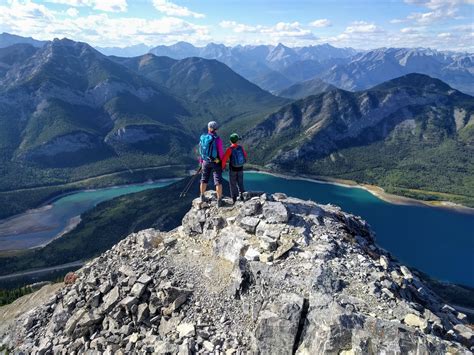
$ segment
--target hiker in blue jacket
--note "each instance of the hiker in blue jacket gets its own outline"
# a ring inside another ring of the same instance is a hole
[[[202,134],[200,138],[199,148],[200,156],[200,161],[202,169],[201,176],[200,193],[201,201],[205,201],[204,194],[207,188],[211,173],[213,173],[214,184],[216,188],[217,198],[217,203],[218,207],[222,207],[222,165],[221,165],[224,154],[223,149],[223,144],[221,139],[217,134],[218,124],[214,121],[208,122],[208,133]]]

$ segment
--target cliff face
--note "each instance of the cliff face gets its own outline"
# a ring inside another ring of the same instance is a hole
[[[76,281],[58,291],[52,298],[20,317],[0,334],[0,340],[8,346],[27,353],[67,353],[91,350],[127,353],[133,351],[178,354],[204,353],[307,354],[332,353],[469,353],[474,345],[473,331],[466,325],[465,316],[442,302],[415,273],[399,263],[375,244],[373,234],[366,222],[331,205],[322,205],[277,194],[248,194],[247,202],[217,209],[212,195],[208,204],[196,200],[180,227],[166,234],[152,229],[133,234],[79,270]]]

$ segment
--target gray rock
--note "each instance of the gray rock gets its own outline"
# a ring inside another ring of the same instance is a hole
[[[253,217],[243,217],[239,222],[239,226],[243,228],[246,232],[253,234],[255,234],[256,228],[260,221],[260,219]]]
[[[139,282],[138,282],[134,284],[132,288],[131,293],[133,295],[137,298],[140,298],[146,289],[146,285]]]
[[[287,226],[286,224],[271,224],[264,221],[261,221],[257,226],[256,231],[256,235],[259,236],[265,236],[271,238],[275,240],[278,240],[283,232],[283,230],[288,227]]]
[[[279,202],[266,202],[263,206],[263,214],[267,223],[287,223],[289,218],[288,212],[286,208],[283,203]]]
[[[176,330],[178,331],[179,335],[180,338],[187,337],[191,337],[195,335],[195,328],[194,324],[190,323],[181,323],[181,324],[177,326]]]
[[[250,247],[250,248],[247,249],[244,256],[247,260],[252,261],[258,261],[260,258],[260,253],[256,250]]]
[[[240,213],[243,217],[250,216],[255,216],[261,213],[262,209],[262,206],[259,200],[251,200],[246,202],[245,202],[243,206],[240,211]]]
[[[233,263],[240,257],[243,249],[247,243],[245,242],[246,232],[242,228],[232,225],[225,228],[221,231],[219,236],[214,243],[214,253],[218,256],[223,258]]]
[[[404,276],[405,279],[411,280],[413,279],[413,275],[409,269],[405,266],[403,264],[400,268],[400,270]]]
[[[273,256],[274,260],[276,260],[282,257],[283,256],[294,247],[294,242],[291,240],[287,240],[289,241],[286,241],[278,247],[276,251]]]
[[[388,270],[389,266],[389,261],[387,257],[383,255],[381,255],[379,261],[380,265],[382,266],[384,270]]]
[[[127,296],[127,297],[120,301],[120,305],[127,308],[127,309],[131,309],[132,306],[138,303],[138,298],[134,296]]]
[[[164,318],[163,318],[160,323],[158,330],[161,337],[165,337],[166,336],[170,333],[176,330],[177,327],[181,321],[181,318],[177,317],[172,317],[168,319]]]
[[[154,247],[154,244],[158,241],[159,237],[159,232],[153,229],[147,229],[145,230],[139,231],[136,235],[136,240],[139,245],[145,249],[148,249]]]
[[[87,314],[87,310],[83,309],[80,309],[70,317],[65,326],[65,330],[66,334],[71,335],[74,331],[79,321]]]
[[[206,349],[209,352],[213,352],[214,350],[214,346],[215,348],[214,344],[206,340],[206,341],[203,342],[203,346],[205,350]]]
[[[137,317],[137,322],[139,323],[143,322],[147,319],[149,318],[149,314],[150,314],[148,305],[145,303],[143,303],[138,306]]]
[[[93,311],[89,311],[82,317],[78,320],[77,325],[78,327],[85,328],[89,327],[92,325],[102,322],[104,315],[102,314],[97,310]]]
[[[256,345],[257,351],[261,354],[289,354],[293,353],[293,348],[298,330],[304,301],[303,297],[289,293],[280,295],[277,300],[267,306],[260,314],[255,332]]]
[[[427,329],[428,325],[426,320],[414,314],[410,313],[411,314],[407,314],[404,319],[404,323],[408,325],[408,326],[417,327],[424,331]]]
[[[137,281],[138,282],[142,284],[147,285],[152,282],[153,278],[146,274],[142,274]]]

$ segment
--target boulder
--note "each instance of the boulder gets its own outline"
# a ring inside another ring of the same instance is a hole
[[[251,234],[255,234],[256,228],[260,221],[260,219],[253,217],[243,217],[239,222],[239,226],[247,232]]]
[[[278,299],[268,305],[260,314],[255,331],[256,347],[257,352],[262,355],[283,354],[291,354],[295,345],[295,340],[299,327],[301,314],[303,309],[304,299],[299,295],[291,293],[279,295]]]
[[[116,285],[112,290],[107,293],[103,298],[103,303],[101,307],[102,311],[105,313],[109,312],[119,301],[120,293],[119,294],[119,289]]]
[[[404,323],[410,326],[419,328],[424,331],[425,330],[427,329],[428,325],[426,320],[414,314],[410,314],[412,313],[408,314],[404,317]]]
[[[267,223],[287,223],[289,218],[288,212],[284,204],[280,202],[266,202],[263,206],[263,214]]]
[[[240,257],[243,249],[247,244],[246,240],[246,232],[242,228],[232,225],[227,227],[220,231],[219,237],[215,240],[214,245],[214,253],[218,256],[227,260],[233,263]]]
[[[180,338],[187,337],[191,337],[195,335],[195,328],[194,324],[190,323],[182,323],[175,329],[178,331],[179,335]]]

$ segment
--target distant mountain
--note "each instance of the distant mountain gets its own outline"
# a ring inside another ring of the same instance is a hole
[[[188,105],[188,109],[192,112],[195,118],[194,124],[198,123],[203,125],[212,118],[223,124],[229,123],[230,120],[238,122],[239,131],[245,130],[245,125],[253,125],[267,114],[287,103],[288,101],[272,95],[237,74],[224,64],[216,60],[211,60],[195,57],[186,58],[181,60],[175,60],[168,57],[158,57],[151,54],[128,59],[122,58],[113,58],[119,63],[169,90],[172,94],[185,99]]]
[[[1,146],[13,150],[12,158],[46,164],[47,166],[78,165],[116,155],[116,144],[129,144],[133,147],[148,150],[145,143],[162,135],[163,139],[161,146],[162,153],[168,151],[177,134],[182,137],[184,130],[176,121],[176,115],[185,115],[187,111],[179,100],[168,94],[163,88],[110,60],[86,44],[67,40],[54,40],[37,51],[21,65],[14,65],[0,81],[1,109],[3,113],[1,117],[4,137]],[[22,118],[17,115],[20,106]]]
[[[195,56],[211,59],[216,59],[226,64],[235,71],[264,89],[274,93],[294,84],[311,79],[318,78],[328,83],[350,91],[364,90],[388,80],[411,73],[421,73],[440,79],[457,89],[466,93],[474,94],[474,55],[451,52],[444,52],[421,48],[384,48],[368,51],[359,52],[351,48],[337,48],[327,44],[312,46],[290,48],[282,44],[275,46],[242,46],[228,47],[221,44],[211,43],[204,47],[196,47],[188,43],[181,42],[171,46],[161,46],[150,49],[151,53],[168,56],[179,59]]]
[[[443,192],[460,196],[448,197],[454,200],[470,197],[462,202],[474,205],[473,185],[474,167],[474,98],[453,89],[441,81],[422,74],[410,74],[392,80],[368,90],[354,93],[338,89],[326,92],[297,101],[270,115],[246,135],[246,143],[255,148],[256,159],[262,164],[272,167],[273,171],[292,171],[350,179],[380,185],[397,192],[407,194],[409,189]]]
[[[35,53],[39,49],[30,44],[15,44],[8,47],[0,48],[0,78],[5,75],[7,71],[11,69],[14,65],[18,65],[23,63]]]
[[[97,50],[103,54],[110,56],[111,55],[115,56],[128,57],[133,57],[142,55],[147,53],[152,47],[148,46],[144,44],[139,44],[130,46],[122,47],[96,47]]]
[[[348,63],[342,63],[334,66],[318,76],[324,81],[348,90],[364,90],[388,80],[411,73],[421,73],[440,79],[457,89],[470,94],[474,94],[474,55],[449,52],[441,52],[433,50],[420,48],[411,49],[407,48],[383,48],[354,55]]]
[[[275,93],[279,96],[292,99],[301,99],[311,95],[316,95],[328,91],[336,89],[336,87],[330,84],[328,84],[317,78],[301,82],[300,82]]]
[[[268,45],[261,45],[255,46],[251,45],[230,47],[220,44],[210,43],[204,47],[196,47],[184,41],[171,46],[158,46],[149,51],[158,56],[167,56],[178,59],[197,56],[209,59],[216,59],[226,64],[239,74],[266,90],[273,92],[284,88],[298,81],[312,79],[316,73],[321,71],[319,62],[327,62],[323,67],[330,66],[329,60],[344,60],[357,52],[352,48],[336,48],[327,44],[314,46],[290,48],[280,43],[276,46]],[[298,67],[301,62],[306,64],[312,61],[314,66],[318,66],[317,70],[305,66],[301,73],[297,70],[297,75],[291,70],[291,66]],[[288,74],[284,71],[289,68]]]
[[[188,57],[201,56],[198,48],[189,43],[180,41],[173,45],[168,46],[162,45],[152,48],[149,52],[158,56],[166,56],[170,57],[174,59],[183,59]]]
[[[10,46],[16,44],[29,44],[35,47],[42,47],[45,43],[46,45],[47,41],[42,41],[36,40],[30,37],[24,37],[4,32],[0,34],[0,48],[2,48]]]

